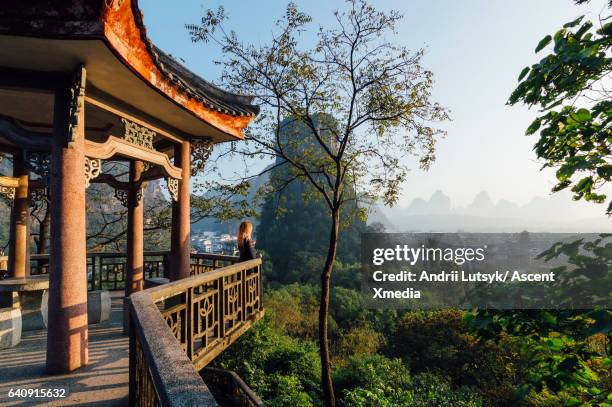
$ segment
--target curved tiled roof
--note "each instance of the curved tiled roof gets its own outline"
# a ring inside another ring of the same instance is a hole
[[[259,113],[259,106],[251,104],[254,98],[250,96],[235,94],[223,90],[200,77],[179,63],[173,58],[151,43],[153,54],[160,70],[166,74],[169,80],[175,83],[180,89],[201,102],[208,107],[219,112],[236,116],[253,116]]]
[[[207,107],[222,113],[234,116],[256,116],[259,112],[259,106],[251,104],[254,98],[250,96],[236,94],[224,90],[205,80],[181,64],[172,57],[153,44],[146,34],[146,26],[144,25],[142,12],[139,9],[137,0],[132,0],[132,5],[136,22],[140,29],[142,40],[146,45],[160,71],[164,73],[168,79],[177,85],[181,90],[202,103]]]

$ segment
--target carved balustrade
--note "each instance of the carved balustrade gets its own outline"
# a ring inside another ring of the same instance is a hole
[[[125,253],[87,253],[88,290],[124,290],[127,257]],[[197,275],[215,270],[238,262],[238,257],[205,253],[191,254],[191,275]],[[144,279],[169,276],[169,251],[150,251],[144,253]],[[48,274],[49,254],[37,254],[30,257],[30,269],[32,275]]]
[[[209,399],[210,393],[198,373],[220,353],[236,340],[258,320],[264,316],[261,258],[244,262],[239,262],[207,272],[135,293],[130,296],[130,378],[131,382],[130,405],[188,405],[192,397],[199,397],[197,405],[217,405]],[[188,387],[190,392],[180,391]]]

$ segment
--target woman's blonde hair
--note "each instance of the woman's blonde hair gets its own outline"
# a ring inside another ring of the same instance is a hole
[[[252,233],[253,227],[252,223],[248,220],[245,220],[240,224],[237,236],[237,243],[239,247],[242,247],[246,239],[250,239]]]

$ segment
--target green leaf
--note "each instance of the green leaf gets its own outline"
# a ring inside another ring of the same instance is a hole
[[[582,403],[580,400],[574,397],[570,397],[572,398],[567,399],[565,403],[564,404],[565,407],[572,407],[581,405]]]
[[[560,350],[563,348],[564,344],[563,340],[562,340],[558,338],[551,338],[546,340],[546,344],[549,349],[556,351]]]
[[[568,28],[577,26],[581,21],[584,17],[584,14],[576,19],[563,25],[564,28]]]
[[[549,324],[553,325],[557,323],[557,318],[549,312],[548,311],[544,311],[542,314],[542,317],[545,322]]]
[[[526,76],[530,69],[529,67],[525,67],[521,72],[518,78],[519,83],[525,76]]]
[[[551,35],[547,35],[539,42],[535,50],[535,53],[537,53],[549,44],[552,40],[552,39]]]
[[[592,119],[591,113],[586,109],[582,108],[577,111],[577,112],[573,114],[573,116],[577,121],[582,122],[586,122]]]
[[[604,24],[598,31],[598,33],[606,35],[608,35],[612,34],[612,23],[609,22],[609,23]]]
[[[534,120],[527,129],[526,131],[526,135],[530,135],[534,134],[540,127],[541,125],[541,118],[538,118]]]

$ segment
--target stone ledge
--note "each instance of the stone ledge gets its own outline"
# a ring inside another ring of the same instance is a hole
[[[18,345],[21,341],[22,323],[21,310],[18,308],[0,308],[0,349],[10,348]]]

